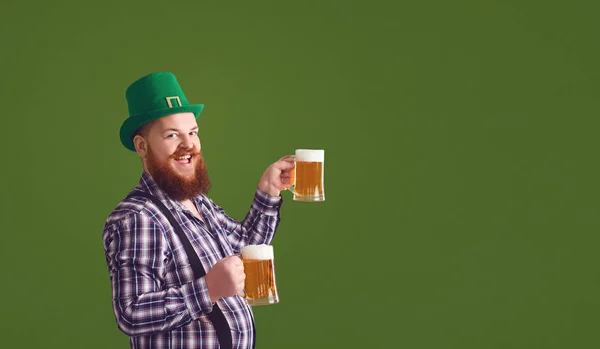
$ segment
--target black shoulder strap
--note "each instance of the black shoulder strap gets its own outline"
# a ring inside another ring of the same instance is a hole
[[[164,204],[156,197],[146,192],[135,190],[128,197],[144,197],[150,199],[160,210],[169,222],[182,243],[193,271],[195,278],[199,278],[207,275],[198,256],[195,252],[189,240],[186,236],[181,227],[177,222],[175,218]]]
[[[183,230],[166,206],[156,197],[146,192],[135,190],[128,195],[128,197],[142,197],[150,199],[161,211],[168,220],[182,243],[193,271],[195,278],[205,277],[206,273],[197,254],[195,252],[189,240],[186,236]],[[214,303],[212,312],[208,313],[208,316],[215,328],[221,349],[226,349],[233,348],[231,331],[224,315],[217,303]]]

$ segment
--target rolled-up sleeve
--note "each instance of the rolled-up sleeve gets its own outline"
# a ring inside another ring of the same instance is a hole
[[[222,208],[210,201],[216,214],[216,219],[225,231],[235,253],[239,253],[244,245],[269,244],[273,238],[280,221],[280,211],[283,201],[282,196],[272,196],[264,192],[257,188],[249,211],[243,220],[239,221],[227,215]]]

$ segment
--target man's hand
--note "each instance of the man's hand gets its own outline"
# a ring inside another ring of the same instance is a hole
[[[221,298],[233,296],[241,293],[244,287],[246,274],[244,272],[243,262],[239,256],[235,255],[226,257],[217,262],[208,272],[205,278],[211,300],[213,302]]]
[[[261,178],[259,182],[258,188],[264,192],[272,196],[279,196],[281,191],[287,189],[291,184],[291,172],[294,168],[295,164],[293,156],[289,155],[280,159],[268,167]]]

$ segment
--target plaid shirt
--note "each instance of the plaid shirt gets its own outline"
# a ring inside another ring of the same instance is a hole
[[[103,235],[104,248],[112,286],[113,309],[119,329],[130,337],[130,347],[137,349],[189,349],[200,348],[205,349],[220,348],[214,327],[206,314],[212,311],[213,304],[210,299],[204,277],[195,279],[183,246],[166,218],[150,200],[143,198],[130,198],[122,201],[109,216],[104,226]],[[204,268],[208,272],[214,264],[226,256],[240,253],[242,247],[249,244],[270,244],[280,219],[279,213],[283,198],[271,196],[257,189],[249,212],[244,220],[240,222],[230,217],[208,197],[202,195],[192,199],[208,226],[191,213],[184,205],[167,197],[150,176],[144,172],[136,189],[150,193],[159,198],[172,213],[192,244]],[[252,347],[252,312],[245,300],[236,296],[221,299],[217,301],[232,331],[233,349],[247,349]]]

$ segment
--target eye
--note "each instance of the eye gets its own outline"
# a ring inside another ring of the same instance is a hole
[[[190,135],[193,136],[197,135],[198,132],[196,131],[192,131],[191,130]]]
[[[177,137],[177,133],[172,133],[170,134],[169,134],[165,137],[168,138],[173,138]]]

